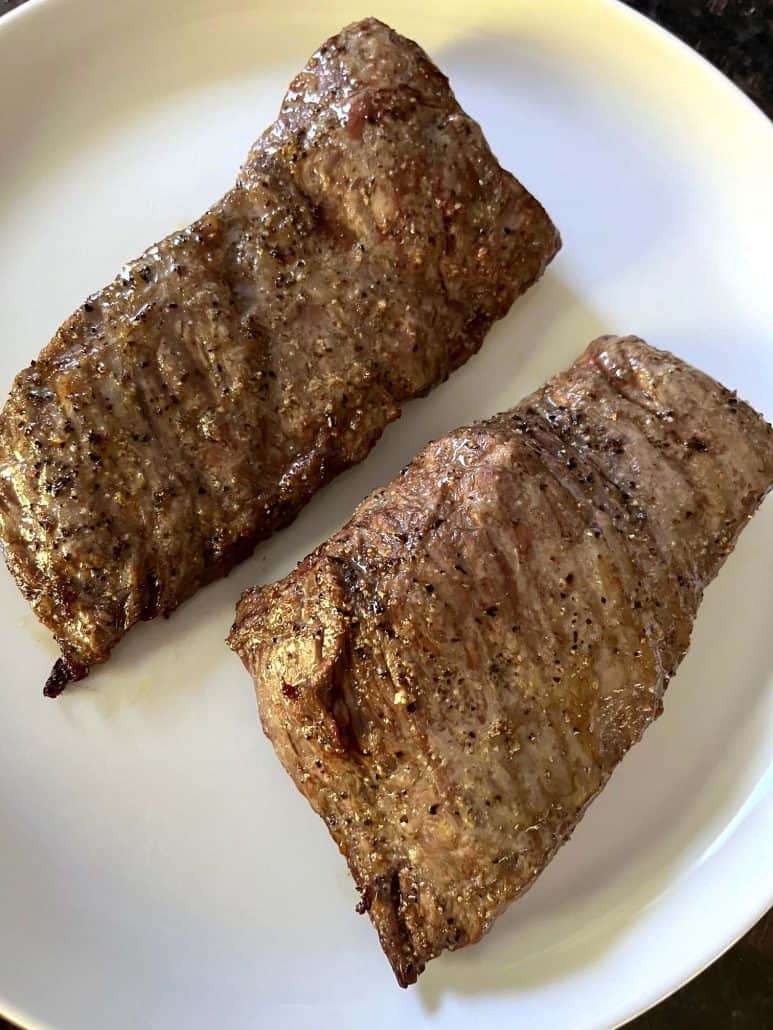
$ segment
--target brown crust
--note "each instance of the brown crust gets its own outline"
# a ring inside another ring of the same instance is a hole
[[[277,120],[253,146],[235,187],[194,224],[153,246],[72,315],[33,364],[17,377],[0,420],[0,532],[10,570],[41,621],[52,630],[63,652],[45,688],[49,697],[105,659],[132,624],[169,613],[204,584],[224,574],[260,541],[288,522],[325,481],[364,458],[406,399],[423,395],[477,351],[488,328],[541,273],[560,245],[558,234],[539,203],[497,164],[476,124],[460,110],[445,78],[418,47],[372,18],[350,26],[324,44],[290,86]]]
[[[365,499],[346,525],[279,583],[244,594],[229,641],[255,680],[263,727],[293,780],[325,822],[346,860],[399,984],[412,983],[433,956],[480,940],[503,909],[527,889],[571,833],[624,754],[662,711],[664,690],[685,653],[704,588],[718,571],[738,535],[773,483],[773,431],[758,414],[713,379],[637,339],[604,337],[594,342],[575,364],[509,412],[451,433],[428,446],[394,481]]]

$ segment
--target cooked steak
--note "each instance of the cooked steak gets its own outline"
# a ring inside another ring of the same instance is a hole
[[[406,399],[424,394],[479,349],[488,327],[539,277],[561,242],[542,206],[494,159],[477,125],[459,108],[445,78],[419,47],[373,19],[354,24],[324,44],[289,88],[278,118],[251,150],[235,187],[194,224],[155,245],[77,311],[15,382],[0,421],[0,531],[9,567],[42,622],[53,631],[62,651],[44,692],[52,696],[106,657],[135,622],[168,613],[205,583],[230,571],[259,541],[290,520],[323,482],[365,456]]]
[[[773,430],[753,410],[713,379],[637,339],[607,337],[595,341],[568,372],[557,376],[511,411],[451,433],[428,447],[391,484],[364,500],[349,523],[278,584],[244,594],[229,641],[255,679],[263,727],[296,785],[325,822],[347,861],[400,985],[411,984],[433,956],[479,940],[508,903],[523,893],[566,839],[625,753],[661,711],[664,690],[686,651],[703,590],[719,569],[744,525],[773,483]]]

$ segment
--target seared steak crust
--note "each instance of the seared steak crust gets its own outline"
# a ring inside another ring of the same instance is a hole
[[[52,630],[63,651],[46,689],[52,695],[102,661],[133,623],[169,612],[206,582],[224,574],[275,529],[287,523],[323,482],[366,455],[405,399],[426,393],[478,349],[488,328],[541,273],[561,243],[543,208],[494,159],[478,127],[458,106],[445,78],[418,47],[372,19],[351,26],[322,46],[290,86],[277,120],[253,146],[236,186],[193,225],[153,246],[65,322],[38,359],[16,378],[0,424],[0,531],[10,569],[42,622]]]
[[[570,834],[623,755],[661,712],[664,691],[687,648],[700,597],[773,482],[773,430],[750,407],[706,375],[633,337],[596,340],[568,372],[557,376],[511,411],[451,433],[427,447],[399,477],[364,501],[348,524],[279,583],[244,594],[229,641],[255,679],[263,727],[296,785],[324,820],[349,865],[399,983],[408,985],[439,952],[479,940],[505,906],[527,888]]]

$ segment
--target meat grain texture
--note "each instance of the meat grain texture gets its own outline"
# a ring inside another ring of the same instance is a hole
[[[170,612],[205,583],[226,573],[263,538],[289,521],[322,483],[365,456],[406,399],[424,394],[479,349],[487,329],[542,272],[561,242],[542,206],[494,159],[477,124],[459,108],[446,79],[419,47],[373,19],[354,24],[324,44],[290,86],[277,120],[252,148],[235,187],[194,224],[149,249],[67,320],[37,360],[17,377],[0,419],[0,531],[9,568],[42,622],[52,630],[63,652],[45,688],[52,696],[106,657],[132,624]]]
[[[346,526],[279,583],[245,594],[229,641],[255,679],[263,726],[287,772],[324,821],[346,859],[400,985],[410,984],[439,952],[478,941],[506,905],[524,892],[570,834],[617,764],[662,710],[664,690],[685,653],[701,596],[773,482],[773,430],[750,407],[706,375],[635,338],[601,338],[570,368],[507,413],[451,433],[428,446],[393,482],[364,501]]]

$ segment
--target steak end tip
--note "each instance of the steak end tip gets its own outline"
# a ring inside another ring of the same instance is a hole
[[[88,668],[80,663],[61,656],[55,663],[49,676],[46,681],[43,692],[44,696],[50,698],[57,698],[71,682],[76,682],[85,678],[88,673]]]

